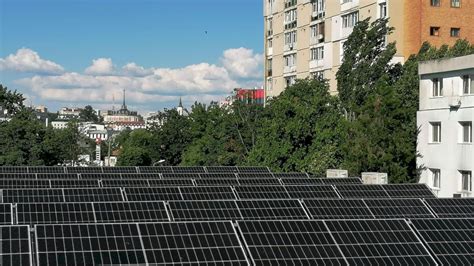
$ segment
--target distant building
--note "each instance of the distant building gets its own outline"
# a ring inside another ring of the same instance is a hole
[[[464,196],[474,196],[472,192],[472,174],[474,170],[474,152],[472,127],[474,118],[474,54],[461,57],[423,62],[419,66],[420,83],[419,104],[419,110],[417,114],[417,125],[420,129],[417,148],[422,157],[417,159],[417,166],[426,168],[421,174],[420,182],[428,184],[441,197],[452,197],[454,193]]]
[[[234,89],[235,94],[234,96],[234,100],[237,100],[246,104],[252,104],[263,105],[264,103],[264,89],[249,89],[238,88]]]
[[[165,123],[166,119],[166,117],[165,112],[168,110],[165,108],[163,112],[161,111],[153,112],[149,112],[145,118],[145,128],[150,128],[153,126],[161,126]],[[177,107],[173,108],[177,111],[180,116],[185,116],[189,115],[189,111],[183,106],[181,98],[180,99]]]
[[[65,120],[78,119],[80,116],[80,114],[83,109],[81,108],[73,108],[63,107],[59,110],[58,115],[58,120]]]
[[[41,113],[46,113],[48,112],[48,108],[47,107],[43,105],[40,105],[35,107],[35,111]]]
[[[125,90],[123,90],[123,102],[121,108],[118,110],[108,110],[103,117],[104,119],[104,123],[108,124],[112,124],[118,122],[137,122],[142,121],[142,119],[138,114],[136,111],[132,111],[128,110],[128,109],[125,102]]]
[[[53,121],[52,120],[51,125],[54,129],[63,129],[67,128],[68,122],[69,121]]]

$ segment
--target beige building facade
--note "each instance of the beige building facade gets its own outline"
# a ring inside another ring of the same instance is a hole
[[[397,41],[397,52],[393,61],[402,63],[410,54],[416,52],[423,41],[427,40],[437,45],[444,43],[453,44],[458,38],[466,38],[471,41],[474,39],[467,26],[460,26],[456,24],[455,29],[461,28],[461,34],[454,36],[445,35],[439,36],[429,35],[433,27],[441,28],[445,31],[449,31],[448,21],[437,20],[434,26],[426,25],[427,18],[434,17],[433,13],[442,11],[444,15],[452,13],[457,15],[473,13],[473,0],[465,0],[458,6],[453,7],[448,3],[462,0],[263,0],[264,8],[264,18],[265,72],[264,83],[266,99],[279,95],[287,86],[293,84],[296,79],[301,79],[313,76],[320,76],[329,80],[331,94],[337,94],[336,74],[342,61],[343,44],[351,33],[355,24],[359,21],[368,18],[373,21],[379,18],[390,17],[389,25],[395,28],[395,32],[387,37],[388,42]],[[434,40],[428,39],[427,34],[431,37],[441,37]],[[440,6],[433,6],[437,1],[441,1]]]

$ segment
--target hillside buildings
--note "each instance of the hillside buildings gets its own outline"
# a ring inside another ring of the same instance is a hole
[[[429,186],[441,197],[451,197],[455,194],[462,196],[474,196],[472,176],[474,168],[473,124],[474,116],[474,54],[450,59],[429,61],[420,63],[419,67],[420,83],[419,110],[417,114],[417,125],[420,129],[417,149],[422,157],[417,159],[417,166],[426,168],[422,171],[420,182],[425,183]]]
[[[368,18],[373,21],[379,18],[389,18],[389,26],[395,27],[394,33],[388,36],[387,41],[391,42],[396,41],[397,49],[394,62],[403,62],[412,54],[416,53],[423,42],[428,41],[432,44],[438,46],[445,44],[451,45],[460,38],[465,38],[474,43],[474,28],[471,24],[474,11],[474,2],[470,0],[264,0],[264,23],[265,67],[264,76],[265,98],[278,96],[288,85],[292,85],[296,80],[311,76],[328,78],[331,93],[337,93],[337,86],[335,76],[342,61],[343,45],[351,33],[354,26],[358,21]]]

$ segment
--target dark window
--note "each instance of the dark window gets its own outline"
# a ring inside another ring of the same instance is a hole
[[[458,8],[460,7],[460,4],[461,0],[451,0],[451,7]]]
[[[440,1],[442,0],[431,0],[431,6],[434,6],[439,7],[440,5]]]
[[[460,28],[451,28],[451,29],[450,33],[451,37],[459,37],[460,35]]]
[[[439,36],[439,33],[440,27],[430,27],[430,35],[433,36]]]

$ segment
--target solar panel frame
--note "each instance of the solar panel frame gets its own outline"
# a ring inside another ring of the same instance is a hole
[[[281,181],[282,182],[284,186],[291,185],[324,185],[324,183],[322,180],[322,178],[310,178],[306,179],[300,178],[293,179],[287,178],[282,178]]]
[[[307,185],[305,186],[285,186],[286,191],[287,191],[291,198],[305,199],[318,198],[340,198],[339,196],[332,186],[328,185]]]
[[[93,202],[114,201],[124,201],[124,198],[120,189],[121,188],[117,188],[108,187],[106,188],[63,188],[64,197],[66,202]]]
[[[180,200],[184,200],[178,187],[173,187],[169,186],[167,187],[151,187],[147,188],[139,187],[129,188],[125,188],[125,195],[128,201],[163,201]]]
[[[206,171],[204,167],[202,166],[172,166],[174,174],[175,173],[206,173]]]
[[[462,217],[474,217],[474,198],[427,198],[423,200],[433,212],[434,212],[436,216],[442,218],[457,217],[461,218]]]
[[[14,266],[23,265],[28,266],[33,265],[33,258],[31,248],[30,228],[26,225],[0,225],[0,262],[2,262],[2,266]],[[18,252],[16,252],[12,249],[18,249]]]
[[[25,173],[0,173],[0,178],[3,179],[37,179],[36,176],[37,175],[33,173],[29,173],[23,172]]]
[[[257,187],[251,186],[235,186],[234,189],[239,199],[290,199],[291,197],[283,186],[261,186]]]
[[[180,186],[178,187],[185,186],[194,186],[193,180],[189,179],[148,179],[148,181],[150,185],[150,187],[154,187],[173,186]]]
[[[258,173],[246,172],[239,172],[237,175],[238,178],[241,179],[248,179],[252,178],[265,179],[275,178],[272,173],[268,172],[269,173],[256,172]]]
[[[60,166],[28,166],[28,173],[65,173],[65,171],[64,167]]]
[[[66,167],[66,173],[103,173],[102,167],[98,166],[97,167],[93,166],[95,167]]]
[[[103,166],[102,169],[103,173],[137,173],[137,168],[133,166],[123,166],[109,167]]]
[[[199,173],[200,180],[201,179],[236,179],[237,177],[235,173],[233,172],[228,172],[220,173],[215,172],[211,173]]]
[[[138,173],[173,173],[173,168],[170,166],[138,166]]]
[[[150,187],[148,180],[149,179],[105,179],[101,181],[102,187]]]
[[[375,218],[373,214],[362,199],[304,199],[303,204],[306,208],[310,216],[314,219],[368,219]]]
[[[266,178],[262,179],[258,178],[240,178],[236,181],[242,186],[255,186],[259,185],[274,186],[281,186],[279,179],[271,178]]]
[[[273,176],[276,178],[287,179],[285,178],[297,179],[301,178],[305,179],[309,179],[309,177],[307,173],[303,172],[281,172],[275,173],[274,171]]]
[[[122,174],[118,173],[81,173],[80,175],[80,179],[94,179],[98,180],[111,179],[122,179]]]
[[[236,166],[206,166],[206,172],[209,173],[234,173],[238,172],[238,170]]]
[[[385,184],[381,185],[382,187],[387,193],[391,198],[436,198],[436,196],[432,193],[431,189],[426,186],[426,184],[422,184],[418,183],[419,184]]]
[[[215,200],[211,201],[168,201],[170,211],[174,221],[203,221],[226,220],[238,220],[243,218],[235,201],[231,200]]]
[[[130,202],[96,202],[92,203],[94,208],[96,220],[97,223],[113,223],[136,222],[151,222],[170,221],[170,218],[166,209],[165,203],[162,201],[131,202]]]
[[[0,189],[9,188],[17,189],[22,188],[51,188],[49,180],[28,179],[0,179]]]
[[[51,179],[49,180],[56,179],[68,179],[75,180],[79,179],[79,174],[71,173],[39,173],[37,174],[36,175],[37,179]]]
[[[121,178],[124,179],[161,179],[161,175],[158,173],[121,173]]]
[[[402,198],[396,198],[394,199],[364,199],[365,204],[366,204],[374,216],[379,219],[388,218],[434,218],[434,216],[431,212],[425,205],[421,199],[409,198],[404,199]]]
[[[271,171],[267,168],[269,167],[253,166],[237,166],[237,169],[239,173],[271,173]]]
[[[332,185],[343,184],[363,184],[362,179],[361,179],[357,177],[347,177],[345,178],[320,178],[324,184]]]
[[[76,180],[77,179],[56,180],[52,179],[54,180],[50,180],[51,186],[53,188],[84,188],[88,187],[97,188],[99,187],[99,180],[88,179]]]
[[[299,201],[294,199],[274,200],[267,200],[260,199],[256,200],[239,200],[235,202],[242,216],[242,220],[294,220],[309,219],[309,217],[305,210]]]
[[[197,186],[239,186],[240,184],[238,180],[236,179],[197,179],[195,180],[194,180]]]
[[[28,167],[26,166],[0,166],[0,173],[28,173]]]
[[[347,183],[342,185],[335,185],[336,190],[342,198],[388,198],[390,197],[387,192],[383,189],[381,185],[366,185],[352,184],[348,185]]]
[[[199,173],[162,173],[162,178],[165,179],[198,179],[200,178]]]
[[[13,208],[11,203],[0,203],[0,225],[12,225],[13,223]],[[1,252],[1,247],[0,250]]]
[[[27,224],[31,225],[38,224],[51,224],[74,223],[92,223],[96,222],[93,207],[91,203],[83,202],[62,202],[58,203],[17,203],[16,220],[18,224]]]
[[[46,202],[64,202],[64,197],[62,189],[2,189],[2,198],[4,203],[13,203]]]
[[[235,200],[236,198],[230,186],[202,186],[198,187],[179,187],[182,196],[184,200],[207,200],[205,201],[212,200]]]

